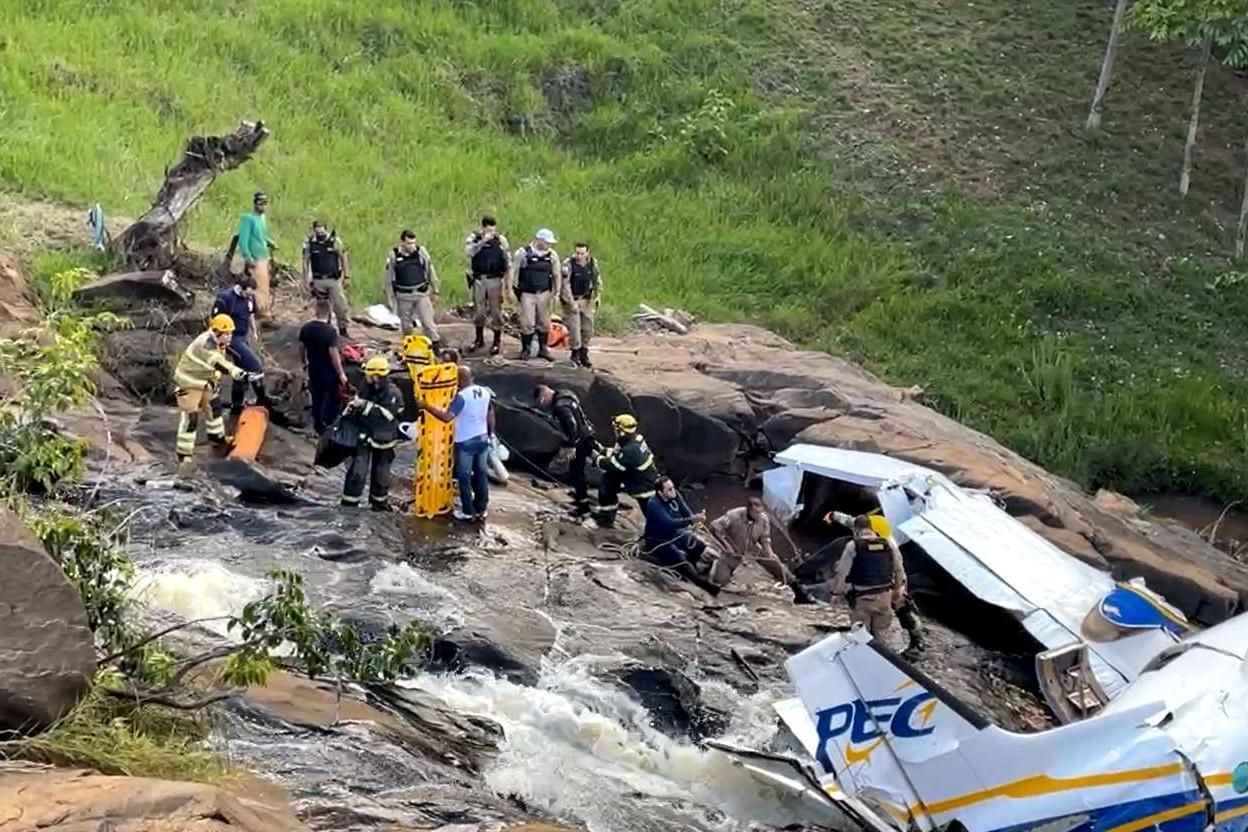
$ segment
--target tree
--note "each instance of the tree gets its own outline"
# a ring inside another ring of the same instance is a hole
[[[1111,84],[1118,45],[1129,0],[1117,0],[1115,11],[1098,81],[1086,123],[1086,129],[1094,130],[1099,128],[1101,120],[1101,110]]]
[[[1223,53],[1222,62],[1229,66],[1238,67],[1248,63],[1248,0],[1138,0],[1131,13],[1130,26],[1144,31],[1151,40],[1159,42],[1180,42],[1192,46],[1199,45],[1200,52],[1193,90],[1192,103],[1180,174],[1179,188],[1181,196],[1186,197],[1190,186],[1192,157],[1198,134],[1200,113],[1207,70],[1216,44]]]

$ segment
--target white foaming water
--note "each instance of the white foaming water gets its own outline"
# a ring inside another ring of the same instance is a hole
[[[184,620],[237,615],[246,604],[263,596],[268,587],[267,582],[232,572],[217,562],[205,560],[188,560],[141,569],[134,588],[134,599],[146,606],[171,614]],[[223,637],[229,638],[226,620],[204,623],[203,627]]]
[[[428,580],[407,563],[388,564],[380,570],[370,580],[370,591],[375,594],[402,597],[404,601],[415,600],[414,607],[418,617],[441,633],[464,625],[464,617],[459,608],[458,598],[450,591]]]
[[[518,794],[558,815],[575,818],[593,832],[646,832],[679,828],[737,832],[758,823],[780,826],[801,821],[801,816],[776,793],[759,784],[720,753],[671,738],[649,726],[649,713],[620,690],[597,680],[591,672],[595,666],[619,661],[584,655],[558,665],[545,666],[538,688],[523,687],[481,672],[457,676],[425,676],[408,684],[436,694],[455,710],[487,717],[501,724],[507,736],[499,755],[486,774],[489,785],[499,794]],[[739,703],[724,740],[759,745],[775,733],[775,716],[767,706],[776,695],[762,692]]]

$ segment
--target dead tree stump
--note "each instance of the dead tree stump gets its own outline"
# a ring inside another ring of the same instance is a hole
[[[239,167],[253,155],[270,133],[262,121],[252,122],[243,121],[234,133],[223,136],[193,136],[187,141],[182,157],[173,167],[166,170],[164,181],[150,209],[112,241],[111,248],[131,268],[137,270],[163,270],[173,266],[182,247],[178,231],[181,222],[218,174]]]

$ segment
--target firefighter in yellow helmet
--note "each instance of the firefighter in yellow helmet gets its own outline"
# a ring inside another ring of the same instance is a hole
[[[614,523],[618,509],[618,497],[621,490],[626,491],[636,501],[643,512],[647,501],[655,495],[657,481],[659,477],[653,454],[638,430],[638,423],[635,417],[629,414],[620,414],[612,419],[616,441],[613,447],[597,457],[596,464],[603,471],[599,487],[599,511],[596,519],[600,526],[611,527]]]
[[[341,505],[351,507],[360,505],[366,482],[369,486],[369,506],[376,511],[390,511],[388,499],[392,464],[400,437],[399,426],[404,404],[400,391],[390,379],[390,360],[382,355],[374,355],[363,364],[365,383],[357,396],[347,406],[345,411],[359,426],[359,438],[355,453],[347,468]]]
[[[238,382],[249,379],[249,374],[229,361],[226,356],[235,328],[232,318],[226,314],[217,314],[210,319],[208,331],[196,336],[182,353],[174,372],[175,395],[180,412],[176,441],[176,453],[180,463],[189,460],[194,452],[201,413],[207,413],[204,425],[207,436],[214,443],[223,446],[228,445],[220,404],[217,398],[220,377],[225,373]]]

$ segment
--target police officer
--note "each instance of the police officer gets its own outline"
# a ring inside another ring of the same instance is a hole
[[[339,336],[348,337],[349,308],[345,295],[345,287],[350,278],[350,269],[346,249],[335,231],[330,231],[323,221],[317,220],[312,223],[312,233],[305,242],[302,255],[302,271],[307,286],[314,299],[326,299],[330,301],[336,320]]]
[[[844,594],[850,607],[851,622],[863,624],[875,638],[885,641],[887,633],[895,619],[894,609],[900,605],[906,594],[906,576],[900,551],[890,539],[881,538],[872,528],[870,519],[864,514],[853,519],[853,540],[847,544],[836,567],[833,580],[832,594]]]
[[[367,480],[369,487],[369,502],[373,511],[390,511],[388,499],[392,465],[400,435],[399,421],[403,407],[403,399],[397,387],[389,378],[390,367],[387,357],[379,355],[369,358],[363,365],[365,380],[364,388],[345,408],[360,428],[360,435],[356,450],[347,469],[341,501],[342,506],[354,507],[360,504]]]
[[[506,237],[498,232],[495,217],[486,214],[481,220],[481,228],[470,233],[465,242],[465,254],[468,260],[468,280],[474,306],[475,339],[469,350],[474,351],[484,348],[484,331],[487,321],[492,331],[493,338],[489,355],[499,355],[502,326],[502,309],[504,285],[511,265],[511,254]]]
[[[586,415],[576,394],[568,389],[554,390],[548,386],[539,384],[534,389],[534,399],[537,405],[547,410],[553,415],[563,432],[564,442],[563,454],[570,454],[569,469],[569,478],[573,487],[573,509],[575,514],[587,514],[589,510],[588,486],[586,475],[586,464],[601,447],[595,436],[593,427]]]
[[[588,243],[576,242],[573,256],[564,261],[563,272],[565,277],[563,301],[573,363],[588,368],[592,367],[588,353],[588,345],[593,333],[595,311],[601,302],[602,280],[598,261],[590,253]]]
[[[516,251],[513,257],[507,290],[515,292],[519,306],[519,320],[521,332],[521,351],[518,357],[526,360],[529,356],[529,348],[535,337],[538,343],[538,357],[552,361],[548,346],[552,297],[561,297],[561,262],[552,246],[557,240],[551,229],[543,228],[537,231],[532,242]]]
[[[400,235],[399,244],[392,249],[387,258],[383,279],[383,291],[389,302],[391,310],[399,317],[402,334],[406,335],[413,331],[413,321],[418,322],[422,331],[431,341],[435,352],[441,349],[441,341],[435,322],[432,298],[438,296],[439,288],[436,271],[426,248],[418,244],[415,233],[410,230],[403,230]]]
[[[618,510],[618,495],[622,489],[632,496],[644,513],[647,501],[655,495],[658,478],[654,457],[643,437],[638,431],[638,423],[635,417],[629,414],[619,414],[612,420],[617,442],[611,449],[597,457],[596,464],[603,472],[599,488],[599,514],[597,518],[599,525],[608,528],[613,526]]]

